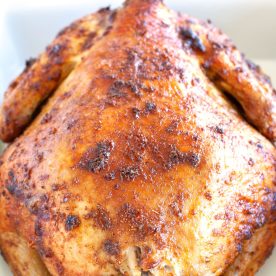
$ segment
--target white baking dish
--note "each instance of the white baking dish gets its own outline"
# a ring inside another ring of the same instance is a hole
[[[36,55],[41,52],[44,48],[53,38],[60,29],[75,19],[110,4],[114,7],[118,6],[122,1],[118,0],[85,1],[53,0],[36,1],[32,0],[27,1],[11,0],[6,3],[1,3],[0,14],[0,35],[1,39],[0,48],[0,100],[4,91],[11,80],[22,70],[25,60]],[[276,1],[270,0],[227,0],[229,1],[210,0],[206,1],[202,0],[167,0],[167,4],[173,8],[204,19],[210,18],[215,24],[223,29],[235,42],[241,50],[246,53],[248,57],[261,64],[266,72],[271,76],[276,85]],[[258,274],[265,276],[276,276],[276,252],[272,255]],[[0,257],[0,276],[6,276],[11,275],[4,261]]]

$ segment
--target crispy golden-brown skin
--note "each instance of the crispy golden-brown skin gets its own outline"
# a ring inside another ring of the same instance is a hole
[[[98,13],[89,15],[75,22],[61,31],[51,45],[47,47],[45,52],[36,59],[31,59],[26,62],[26,68],[10,85],[5,94],[5,99],[1,108],[0,119],[0,138],[8,143],[18,136],[31,121],[35,112],[43,102],[46,99],[50,96],[77,65],[87,53],[91,46],[106,33],[112,22],[113,12],[107,9],[101,9]]]
[[[168,10],[160,1],[130,0],[118,11],[102,10],[75,23],[63,32],[40,58],[16,80],[17,85],[9,87],[2,109],[1,138],[7,141],[17,138],[3,153],[0,170],[1,195],[0,200],[0,244],[3,254],[16,275],[234,275],[253,275],[272,251],[276,237],[276,195],[275,148],[271,142],[275,142],[275,93],[267,77],[255,66],[245,60],[226,37],[209,24]],[[241,105],[248,119],[257,129],[253,128],[239,113],[237,109],[218,87],[233,95]],[[63,50],[51,58],[50,50],[57,42]],[[60,77],[54,80],[50,77],[56,66],[62,71]],[[43,71],[40,65],[46,61],[50,70]],[[31,89],[35,82],[39,88],[36,92]],[[38,112],[41,102],[51,95]],[[82,46],[90,38],[89,47]],[[63,62],[54,63],[59,57]],[[24,260],[20,258],[25,249]]]

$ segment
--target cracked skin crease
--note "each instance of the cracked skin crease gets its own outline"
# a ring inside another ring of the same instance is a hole
[[[11,142],[1,157],[0,178],[0,245],[2,253],[15,275],[254,275],[272,251],[276,237],[275,139],[275,93],[269,79],[258,67],[241,55],[229,38],[211,24],[170,10],[159,0],[129,0],[118,10],[102,9],[75,22],[63,30],[37,59],[28,61],[25,71],[8,87],[0,113],[0,135],[2,140]]]

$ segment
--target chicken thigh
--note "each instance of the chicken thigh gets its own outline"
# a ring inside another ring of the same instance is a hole
[[[276,94],[269,79],[258,66],[247,60],[237,49],[228,37],[210,23],[171,11],[159,0],[129,0],[118,10],[102,9],[75,22],[63,30],[37,59],[29,61],[25,70],[7,89],[0,113],[0,138],[10,143],[1,157],[0,176],[0,246],[2,254],[16,275],[234,275],[254,275],[272,251],[276,238],[276,153],[274,145],[276,141]]]

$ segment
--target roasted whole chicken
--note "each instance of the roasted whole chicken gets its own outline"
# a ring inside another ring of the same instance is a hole
[[[1,189],[0,204],[0,244],[2,253],[15,275],[210,275],[254,275],[272,251],[276,238],[276,153],[274,145],[276,141],[276,94],[269,79],[258,66],[247,60],[237,49],[229,38],[211,24],[170,10],[159,0],[129,0],[118,10],[102,9],[75,22],[60,32],[56,38],[37,59],[28,60],[25,71],[8,87],[2,106],[0,121],[1,139],[10,143],[1,157],[0,178]]]

